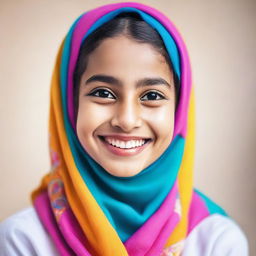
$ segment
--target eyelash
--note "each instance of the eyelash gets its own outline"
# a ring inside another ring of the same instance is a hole
[[[149,91],[146,93],[141,97],[141,100],[143,101],[147,101],[144,99],[142,99],[143,98],[146,96],[147,96],[151,94],[152,97],[152,94],[156,96],[156,99],[150,99],[152,100],[149,99],[147,100],[152,101],[161,100],[166,99],[163,95],[155,91]]]
[[[112,94],[109,90],[105,89],[97,89],[88,94],[88,95],[91,96],[102,98],[112,99],[116,99],[116,98],[113,93]],[[163,95],[155,91],[148,91],[148,92],[144,94],[141,98],[141,101],[154,101],[166,99]],[[152,100],[148,99],[149,100],[142,99],[146,96],[149,96],[151,94],[152,97],[152,93],[156,98],[157,99],[150,99]],[[101,95],[100,97],[100,93],[104,93],[106,95]],[[108,96],[111,95],[111,97],[105,97],[103,96],[107,96],[108,93]]]
[[[97,89],[88,94],[89,96],[93,96],[103,98],[115,99],[116,98],[109,90],[103,89]],[[106,91],[109,95],[113,95],[112,96],[111,98],[107,97],[103,97],[103,96],[104,95],[100,96],[100,92],[106,93]],[[97,94],[99,95],[96,95]]]

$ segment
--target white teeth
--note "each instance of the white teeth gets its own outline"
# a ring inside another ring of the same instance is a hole
[[[142,139],[141,140],[137,140],[123,141],[110,138],[105,138],[106,141],[110,144],[114,146],[119,148],[128,149],[138,147],[144,145],[146,141]]]
[[[126,147],[124,148],[131,148],[132,146],[132,144],[129,140],[126,144]]]

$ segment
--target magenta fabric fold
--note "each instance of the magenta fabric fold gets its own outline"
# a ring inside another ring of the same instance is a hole
[[[188,234],[192,231],[194,227],[206,217],[210,215],[210,214],[206,205],[200,196],[194,192],[193,191],[192,198],[189,213],[189,221]]]
[[[139,229],[124,243],[126,248],[129,255],[138,256],[144,256],[146,250],[147,254],[145,255],[158,255],[153,253],[159,252],[159,255],[166,241],[179,221],[180,217],[174,210],[175,204],[178,197],[178,191],[177,182],[175,182],[174,186],[164,201],[161,206],[147,221],[143,226]],[[152,229],[155,232],[152,236]]]
[[[67,209],[62,215],[59,221],[59,225],[61,229],[62,233],[62,234],[65,238],[66,241],[73,250],[77,255],[90,256],[92,256],[91,255],[86,248],[89,248],[89,244],[86,237],[84,236],[80,226],[75,217],[70,209]]]
[[[62,235],[60,230],[56,222],[55,217],[53,213],[48,195],[46,191],[45,191],[36,198],[34,202],[34,206],[40,219],[54,243],[57,249],[61,256],[72,256],[74,255],[71,249],[70,249]]]
[[[56,218],[53,213],[49,198],[47,192],[43,192],[36,200],[34,205],[36,209],[40,219],[49,234],[53,240],[56,247],[60,254],[64,256],[69,256],[74,255],[74,251],[78,255],[88,256],[92,256],[91,255],[86,248],[89,248],[89,244],[84,236],[82,231],[75,217],[69,208],[67,208],[58,221],[58,225]]]

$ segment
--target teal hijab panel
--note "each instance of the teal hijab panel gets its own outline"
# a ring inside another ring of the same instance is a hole
[[[117,177],[112,175],[107,172],[87,154],[85,154],[84,150],[80,144],[72,143],[73,150],[76,149],[76,153],[74,159],[78,169],[83,179],[99,205],[108,219],[119,235],[122,241],[125,242],[160,206],[172,188],[177,176],[183,156],[185,141],[181,136],[176,136],[165,152],[161,155],[159,159],[136,175],[131,177]]]

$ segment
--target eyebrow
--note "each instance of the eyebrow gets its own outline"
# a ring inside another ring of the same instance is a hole
[[[116,86],[121,86],[122,84],[122,82],[118,79],[112,76],[111,76],[99,74],[91,76],[89,79],[86,80],[85,84],[88,84],[94,82],[101,82],[109,84]],[[136,87],[150,86],[159,85],[165,85],[170,88],[171,86],[166,80],[160,77],[151,77],[153,78],[148,77],[150,78],[145,78],[141,79],[136,82]]]

